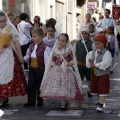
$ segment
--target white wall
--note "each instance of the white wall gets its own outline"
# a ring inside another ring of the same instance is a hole
[[[0,4],[1,2],[0,6],[0,10],[2,10],[2,0],[0,0]]]
[[[119,5],[120,5],[120,0],[116,0],[116,4]]]

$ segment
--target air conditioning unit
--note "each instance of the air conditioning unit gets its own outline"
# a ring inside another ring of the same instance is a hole
[[[98,0],[87,0],[90,2],[98,2]]]

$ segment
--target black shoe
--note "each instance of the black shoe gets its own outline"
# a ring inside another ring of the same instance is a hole
[[[37,106],[43,106],[43,102],[39,102],[38,101]]]
[[[110,74],[113,74],[113,71],[110,71]]]
[[[61,105],[61,109],[64,110],[67,108],[68,104],[67,102],[65,105]]]
[[[35,103],[28,103],[24,104],[24,107],[28,107],[35,106]]]
[[[4,107],[4,106],[8,105],[9,99],[8,98],[4,98],[2,105],[0,107]]]
[[[9,100],[10,99],[6,98],[5,103],[6,104],[8,104]]]
[[[88,97],[93,97],[93,95],[89,92],[91,91],[87,91]]]

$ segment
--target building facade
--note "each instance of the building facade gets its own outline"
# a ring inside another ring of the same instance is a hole
[[[77,14],[80,14],[82,13],[79,13],[81,8],[80,9],[77,5],[77,0],[0,0],[1,3],[0,8],[1,9],[7,12],[8,11],[10,10],[13,11],[15,17],[16,16],[23,12],[24,12],[31,16],[30,17],[30,18],[33,23],[33,19],[35,15],[39,15],[41,18],[41,22],[45,23],[46,19],[52,18],[51,17],[56,19],[57,21],[56,27],[58,34],[65,32],[69,34],[70,38],[70,40],[76,39],[76,32]]]

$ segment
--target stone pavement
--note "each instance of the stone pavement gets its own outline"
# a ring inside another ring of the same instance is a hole
[[[27,99],[27,97],[26,96],[10,98],[9,105],[3,108],[0,108],[5,114],[1,116],[0,120],[62,120],[97,120],[120,120],[120,61],[119,64],[115,67],[114,72],[111,76],[110,74],[111,91],[109,96],[107,97],[105,107],[106,112],[101,113],[97,113],[95,109],[96,108],[95,103],[97,103],[97,96],[91,97],[93,98],[89,98],[85,95],[85,101],[81,103],[76,103],[69,101],[69,105],[67,110],[63,111],[59,108],[61,104],[59,100],[49,99],[44,100],[44,106],[42,107],[36,107],[24,108],[23,104],[26,103]],[[86,82],[83,82],[83,87],[84,93],[86,93],[87,89],[87,85]],[[112,110],[112,113],[109,114],[109,110]],[[0,110],[0,114],[2,114],[1,112]]]

